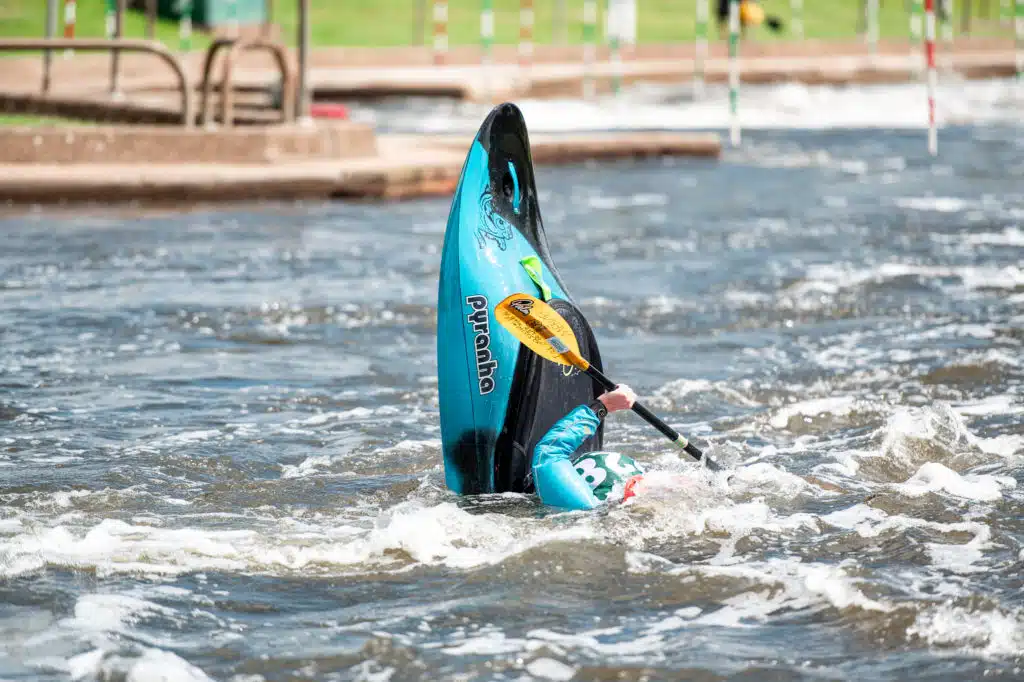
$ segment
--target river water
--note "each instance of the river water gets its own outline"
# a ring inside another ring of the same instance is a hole
[[[593,513],[561,513],[518,494],[459,500],[443,487],[436,392],[435,299],[447,200],[245,206],[164,214],[84,208],[2,217],[0,259],[0,678],[7,680],[753,680],[1024,679],[1024,367],[1024,135],[1013,125],[992,123],[943,129],[941,156],[930,159],[920,130],[760,131],[718,160],[590,164],[538,170],[540,200],[555,263],[597,332],[610,377],[632,384],[653,409],[733,467],[731,479],[697,470],[632,413],[610,417],[608,444],[647,463],[652,490],[642,498]]]

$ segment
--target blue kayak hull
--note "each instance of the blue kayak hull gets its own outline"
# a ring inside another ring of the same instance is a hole
[[[551,261],[541,220],[525,123],[519,109],[510,103],[495,108],[482,125],[468,153],[450,211],[443,248],[439,286],[437,344],[440,412],[446,483],[455,493],[466,494],[530,490],[529,462],[533,447],[547,428],[577,404],[589,402],[596,396],[596,389],[585,375],[563,372],[561,367],[540,359],[499,326],[494,317],[494,306],[508,295],[519,292],[550,296],[551,302],[576,328],[584,351],[598,367],[601,361],[589,326],[573,303]],[[545,292],[522,264],[532,256],[539,267]],[[588,450],[600,447],[600,434],[582,448]]]

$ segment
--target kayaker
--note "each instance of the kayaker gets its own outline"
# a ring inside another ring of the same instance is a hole
[[[608,413],[631,409],[636,399],[636,393],[628,386],[623,384],[605,393],[588,405],[579,405],[553,426],[535,447],[532,462],[533,479],[537,493],[544,504],[575,510],[592,509],[606,502],[623,501],[635,495],[644,471],[632,458],[618,453],[601,451],[584,453],[576,456],[575,452],[585,440],[595,434],[601,421]]]
[[[758,0],[743,0],[739,5],[740,30],[745,35],[748,28],[754,28],[763,24],[774,32],[780,32],[783,28],[783,23],[781,19],[775,16],[767,16]],[[729,14],[730,0],[719,0],[716,13],[720,35],[724,36],[728,34],[729,28]]]

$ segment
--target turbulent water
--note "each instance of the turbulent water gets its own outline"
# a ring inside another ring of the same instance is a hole
[[[944,130],[938,160],[928,158],[920,131],[760,132],[720,160],[605,164],[539,169],[541,204],[556,264],[597,331],[610,377],[632,384],[653,409],[733,467],[731,479],[698,470],[633,414],[610,417],[609,445],[648,464],[652,490],[644,497],[593,513],[563,513],[518,494],[459,500],[443,487],[436,390],[435,299],[447,202],[251,206],[168,214],[74,210],[1,218],[0,283],[0,678],[14,680],[734,680],[1024,679],[1024,352],[1024,139],[1019,128],[992,125]]]

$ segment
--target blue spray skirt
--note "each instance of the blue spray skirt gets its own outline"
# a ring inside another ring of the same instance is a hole
[[[538,207],[533,165],[525,123],[519,108],[507,103],[496,107],[483,123],[469,151],[451,207],[443,247],[439,287],[437,340],[440,413],[447,487],[460,494],[531,491],[530,464],[533,448],[550,426],[577,405],[592,401],[599,391],[586,376],[538,358],[495,321],[494,306],[513,292],[526,292],[546,298],[575,329],[582,354],[600,369],[600,355],[588,323],[573,303],[551,261]],[[580,451],[599,450],[603,434],[600,430]]]

